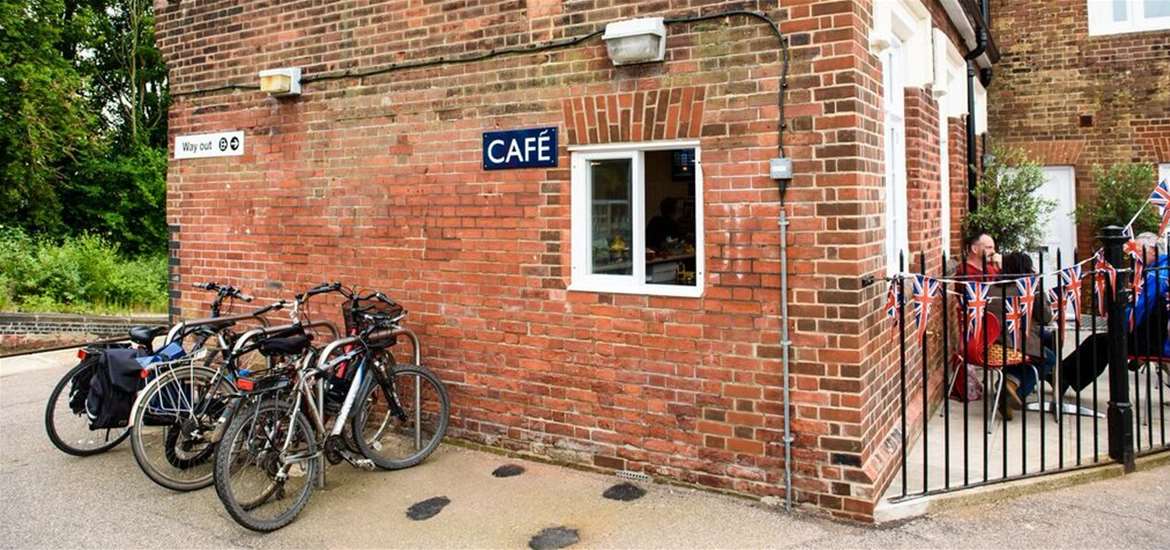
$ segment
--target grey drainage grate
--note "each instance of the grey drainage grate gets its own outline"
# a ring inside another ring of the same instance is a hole
[[[641,482],[648,483],[652,482],[652,478],[648,475],[644,473],[625,470],[616,472],[616,476],[622,479],[629,481]]]

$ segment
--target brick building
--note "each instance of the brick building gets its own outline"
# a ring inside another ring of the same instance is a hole
[[[1055,0],[1041,3],[998,0],[991,2],[991,25],[1003,55],[991,93],[989,114],[991,133],[999,144],[1026,148],[1047,170],[1050,180],[1046,193],[1060,201],[1065,210],[1079,202],[1091,202],[1097,191],[1091,168],[1122,162],[1157,163],[1162,180],[1170,177],[1170,2],[1160,0]],[[1091,227],[1083,223],[1077,228],[1069,216],[1057,214],[1051,222],[1054,241],[1079,244],[1080,250],[1089,250],[1094,237]]]
[[[241,156],[172,159],[167,181],[175,315],[198,315],[200,297],[185,290],[190,280],[225,280],[275,299],[327,279],[384,290],[406,305],[424,343],[423,356],[452,389],[452,437],[607,470],[633,470],[672,480],[757,496],[785,494],[785,387],[790,390],[792,498],[846,518],[868,520],[897,467],[896,395],[891,384],[897,346],[882,329],[884,286],[867,282],[897,269],[899,251],[927,251],[933,274],[967,204],[967,123],[983,134],[987,97],[977,77],[968,97],[967,53],[981,70],[998,56],[973,0],[689,1],[636,2],[533,0],[423,2],[310,2],[157,0],[158,38],[170,69],[172,137],[224,131],[243,131]],[[600,33],[610,22],[666,16],[664,61],[615,67]],[[554,166],[488,170],[489,161],[510,160],[511,148],[493,149],[487,132],[553,128],[559,133]],[[257,91],[259,70],[300,67],[304,86],[300,96],[279,98]],[[785,381],[781,327],[780,213],[788,214],[789,377]],[[795,161],[784,199],[768,161],[782,155]],[[788,43],[787,88],[782,91],[785,52],[769,21],[777,22]]]

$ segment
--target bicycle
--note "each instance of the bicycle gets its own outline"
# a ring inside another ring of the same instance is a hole
[[[106,452],[115,447],[129,436],[131,427],[128,421],[125,425],[106,428],[93,428],[86,407],[86,401],[90,380],[100,367],[105,355],[109,350],[136,347],[141,355],[148,356],[154,354],[153,342],[167,327],[135,326],[128,331],[129,343],[116,342],[86,345],[77,352],[79,363],[65,374],[56,384],[50,394],[46,407],[44,421],[47,434],[53,445],[63,452],[76,456],[90,456]],[[214,319],[229,319],[220,316],[222,303],[226,300],[242,299],[249,302],[252,298],[233,287],[220,285],[216,283],[199,283],[195,287],[217,293],[209,308]],[[194,350],[201,349],[214,332],[203,331],[195,334]]]
[[[237,337],[226,330],[217,334],[223,361],[215,362],[209,361],[198,367],[189,362],[178,367],[164,364],[152,365],[147,368],[165,369],[140,391],[131,410],[131,445],[136,462],[149,479],[162,486],[175,491],[190,491],[200,489],[212,483],[213,472],[209,461],[238,402],[238,383],[241,377],[251,375],[254,370],[242,365],[242,360],[257,350],[265,357],[266,364],[260,372],[278,369],[268,344],[282,337],[304,337],[306,328],[324,327],[338,337],[337,329],[329,322],[302,323],[298,313],[303,301],[298,297],[290,313],[291,324],[253,329]],[[257,315],[284,308],[289,303],[281,300],[253,313]]]
[[[297,368],[252,380],[245,401],[229,424],[215,458],[215,483],[217,494],[234,521],[249,529],[262,532],[274,531],[291,523],[306,505],[314,485],[324,485],[324,458],[334,464],[345,461],[364,470],[405,468],[420,463],[436,449],[445,434],[449,420],[449,397],[440,379],[419,363],[418,337],[399,324],[407,312],[380,292],[361,297],[335,283],[316,287],[308,293],[341,292],[346,298],[346,323],[351,336],[330,343],[311,361],[303,359]],[[415,363],[411,365],[395,365],[389,350],[401,335],[412,340]],[[352,373],[343,401],[330,405],[326,400],[326,383],[341,384],[345,376],[334,376],[342,371]],[[334,417],[328,431],[324,425],[328,415]],[[403,448],[409,452],[404,456],[392,455]],[[399,395],[413,396],[408,404]],[[358,454],[350,452],[350,445],[357,447]]]

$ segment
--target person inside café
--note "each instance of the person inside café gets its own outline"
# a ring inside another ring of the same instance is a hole
[[[656,250],[666,249],[668,240],[681,241],[686,235],[679,221],[681,216],[677,198],[668,197],[661,200],[659,207],[659,213],[650,220],[646,228],[646,246]]]

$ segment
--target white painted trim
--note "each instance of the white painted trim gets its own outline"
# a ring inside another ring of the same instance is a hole
[[[908,245],[908,221],[904,107],[903,98],[905,85],[903,80],[907,62],[899,51],[905,47],[895,43],[890,49],[882,53],[881,60],[883,79],[883,147],[885,206],[885,216],[884,255],[886,259],[887,275],[899,271],[899,253],[907,251]]]
[[[906,87],[924,87],[931,83],[933,77],[931,53],[932,49],[932,26],[930,12],[920,0],[883,0],[874,4],[874,20],[870,36],[870,52],[880,55],[892,46],[896,40],[902,47],[900,54],[907,60],[903,81]]]
[[[975,125],[975,134],[980,135],[986,133],[988,126],[988,97],[987,92],[981,82],[975,79],[975,111],[974,115]]]
[[[951,241],[950,237],[951,213],[949,145],[949,123],[947,118],[943,113],[944,102],[945,98],[939,100],[938,108],[940,113],[938,120],[939,143],[940,195],[940,222],[941,228],[940,235],[943,251],[949,254]]]
[[[959,0],[939,0],[945,11],[948,17],[955,26],[963,40],[967,51],[973,50],[977,45],[976,30],[971,22],[968,18]],[[989,55],[985,52],[976,59],[977,66],[984,68],[989,68],[992,66]]]
[[[570,146],[571,158],[571,267],[569,291],[580,291],[644,295],[684,297],[702,297],[705,286],[705,230],[703,172],[699,140],[674,140]],[[696,278],[695,287],[645,283],[645,152],[655,150],[687,149],[693,149],[695,157],[695,234]],[[631,258],[633,262],[633,273],[629,275],[601,275],[592,273],[592,235],[588,162],[592,160],[626,158],[632,161],[632,188],[631,205],[632,227]]]
[[[700,140],[664,140],[629,142],[623,142],[599,144],[573,145],[568,146],[568,150],[573,153],[585,153],[618,151],[678,149],[691,147],[697,149],[700,145]]]

